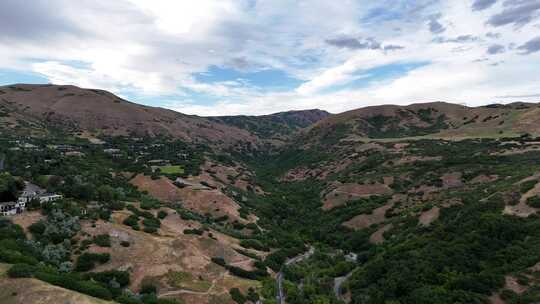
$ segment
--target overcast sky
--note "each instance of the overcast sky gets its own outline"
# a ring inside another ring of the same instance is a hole
[[[188,114],[209,115],[262,114],[295,109],[321,108],[334,113],[375,104],[405,104],[438,100],[475,105],[497,102],[540,101],[540,0],[407,0],[352,1],[218,0],[76,0],[0,0],[0,84],[21,83],[73,84],[81,87],[106,89],[134,102],[169,108]]]

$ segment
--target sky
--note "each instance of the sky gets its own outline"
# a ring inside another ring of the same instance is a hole
[[[248,114],[257,115],[283,111],[319,108],[335,113],[372,105],[441,101],[453,102],[472,106],[519,101],[540,102],[540,0],[381,0],[377,1],[279,0],[44,0],[1,0],[0,5],[0,85],[19,83],[53,83],[108,90],[133,102],[172,109],[183,113],[207,116]]]

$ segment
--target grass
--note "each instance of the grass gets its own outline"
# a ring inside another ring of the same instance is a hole
[[[7,272],[11,266],[12,265],[1,263],[0,264],[0,279],[5,277],[7,273]]]
[[[211,286],[210,282],[193,278],[192,274],[185,272],[169,271],[166,275],[168,284],[173,287],[191,290],[197,292],[205,292],[209,290]]]
[[[182,166],[178,165],[171,165],[169,166],[160,166],[158,167],[163,174],[183,174],[184,172],[184,170]]]

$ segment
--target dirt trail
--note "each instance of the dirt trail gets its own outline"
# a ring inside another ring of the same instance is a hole
[[[514,206],[507,205],[503,211],[505,214],[514,215],[520,217],[527,217],[531,215],[536,213],[539,209],[531,207],[526,203],[528,199],[537,195],[540,195],[540,180],[533,188],[521,196],[520,200],[518,204]]]
[[[215,295],[222,294],[226,292],[214,293],[212,293],[212,291],[215,287],[218,281],[224,278],[226,273],[224,271],[219,277],[212,280],[212,283],[208,290],[204,292],[200,292],[194,291],[187,289],[181,289],[167,292],[159,294],[159,297],[164,297],[177,295],[182,294],[204,295],[214,294]]]

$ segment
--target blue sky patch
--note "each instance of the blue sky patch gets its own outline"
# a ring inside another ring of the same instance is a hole
[[[254,72],[242,72],[234,69],[218,67],[219,66],[211,66],[207,72],[195,74],[195,80],[205,83],[216,83],[228,81],[239,81],[246,82],[250,85],[263,89],[284,90],[293,89],[300,85],[303,81],[292,77],[282,70],[272,69],[267,69]]]
[[[49,82],[47,78],[44,77],[39,74],[30,72],[22,72],[14,70],[0,69],[0,85],[6,85],[18,83],[35,84],[45,84]]]

